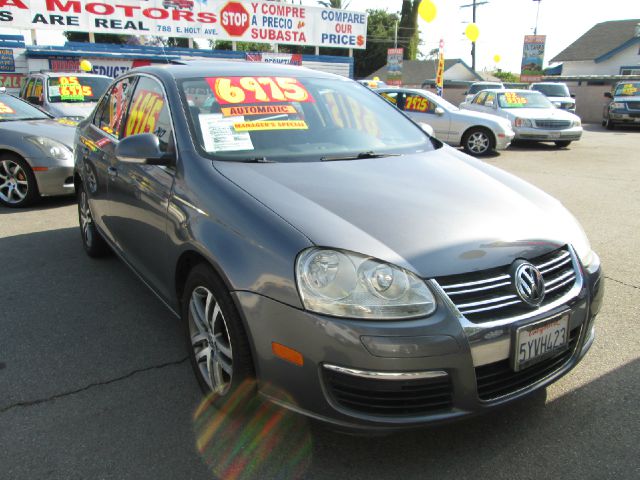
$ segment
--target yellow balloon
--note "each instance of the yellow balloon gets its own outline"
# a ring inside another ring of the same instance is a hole
[[[435,4],[430,0],[422,0],[419,6],[418,12],[420,16],[424,21],[428,23],[432,22],[435,18],[437,13],[437,8]]]
[[[373,81],[380,81],[379,77],[377,76],[376,75],[373,79]]]
[[[495,63],[499,63],[501,59],[501,56],[497,54],[493,57]]]
[[[476,41],[479,36],[479,29],[478,27],[475,23],[471,23],[466,27],[465,34],[470,41],[472,42],[476,42]]]
[[[91,71],[92,69],[92,64],[87,60],[82,60],[79,65],[80,70],[87,72]]]

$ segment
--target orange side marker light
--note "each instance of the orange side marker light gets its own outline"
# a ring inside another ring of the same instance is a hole
[[[293,349],[281,344],[276,342],[272,342],[272,350],[274,355],[297,366],[303,366],[303,357],[301,353]]]

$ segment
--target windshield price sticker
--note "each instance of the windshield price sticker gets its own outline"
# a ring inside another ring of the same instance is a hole
[[[517,94],[518,93],[512,92],[508,92],[503,95],[507,104],[514,106],[523,106],[527,104],[528,102],[526,98]]]
[[[128,136],[141,133],[151,133],[155,132],[157,123],[162,109],[164,106],[164,101],[162,96],[155,92],[147,90],[143,90],[136,94],[136,98],[130,111],[125,129],[125,136]]]
[[[249,103],[292,102],[314,102],[313,98],[303,85],[296,78],[280,77],[218,77],[214,78],[206,78],[218,101],[222,105]]]
[[[224,117],[219,114],[199,114],[199,121],[205,150],[210,153],[217,152],[231,151],[252,150],[254,149],[249,132],[245,132],[237,131],[234,127],[234,123],[239,123],[244,121],[244,117],[240,116],[234,117]]]
[[[244,122],[233,123],[234,131],[241,132],[273,130],[304,130],[308,129],[308,126],[304,120],[292,120],[288,121],[266,121]]]
[[[15,111],[9,106],[1,102],[0,103],[0,114],[15,114]]]
[[[624,84],[622,90],[622,95],[634,95],[638,90],[639,89],[634,86],[634,84]]]
[[[291,105],[259,105],[257,106],[241,106],[221,108],[221,112],[225,117],[234,116],[267,115],[298,114],[295,107]]]
[[[81,85],[77,77],[73,76],[61,76],[59,79],[59,94],[62,100],[84,100],[84,97],[93,95],[92,88],[91,86]],[[51,88],[50,93],[51,95]]]
[[[429,108],[429,102],[426,98],[418,96],[410,96],[406,98],[405,109],[406,110],[422,112],[427,112]]]

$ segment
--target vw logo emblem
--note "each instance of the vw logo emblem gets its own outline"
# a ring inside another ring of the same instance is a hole
[[[513,276],[516,292],[521,299],[530,306],[539,306],[545,298],[545,289],[544,278],[538,269],[532,264],[524,261],[516,266]]]

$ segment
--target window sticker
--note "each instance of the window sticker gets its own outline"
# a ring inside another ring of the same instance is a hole
[[[412,111],[423,112],[428,112],[429,110],[430,103],[428,99],[417,95],[408,96],[405,103],[405,110]]]
[[[135,98],[127,119],[125,130],[125,137],[128,136],[143,133],[151,133],[155,132],[157,123],[164,104],[164,100],[161,94],[148,90],[141,90],[135,92]]]
[[[92,96],[93,94],[91,86],[81,85],[77,77],[73,76],[61,76],[59,79],[59,86],[50,88],[50,96],[56,96],[55,91],[56,87],[61,100],[84,100],[85,96]]]
[[[314,102],[313,97],[297,79],[286,77],[214,77],[206,79],[218,102],[222,105],[249,103],[292,102]]]
[[[249,131],[238,131],[234,128],[234,124],[244,122],[244,116],[228,117],[224,117],[220,114],[199,114],[199,121],[205,149],[208,153],[229,151],[254,150]]]
[[[397,98],[387,93],[382,93],[381,95],[388,101],[395,105],[397,104]]]
[[[281,114],[297,114],[296,108],[292,105],[260,105],[258,106],[241,106],[221,108],[221,112],[225,117],[234,116],[266,115]]]
[[[635,94],[638,90],[633,84],[624,84],[622,90],[621,94],[625,96],[631,96]]]
[[[1,102],[0,103],[0,114],[15,114],[15,111],[9,106]]]
[[[284,121],[265,121],[239,122],[233,123],[233,127],[236,132],[263,131],[268,130],[304,130],[308,129],[308,126],[304,120],[288,120]]]
[[[508,92],[504,94],[504,98],[506,103],[511,106],[521,106],[519,107],[525,106],[528,102],[526,98],[521,96],[514,92]]]

